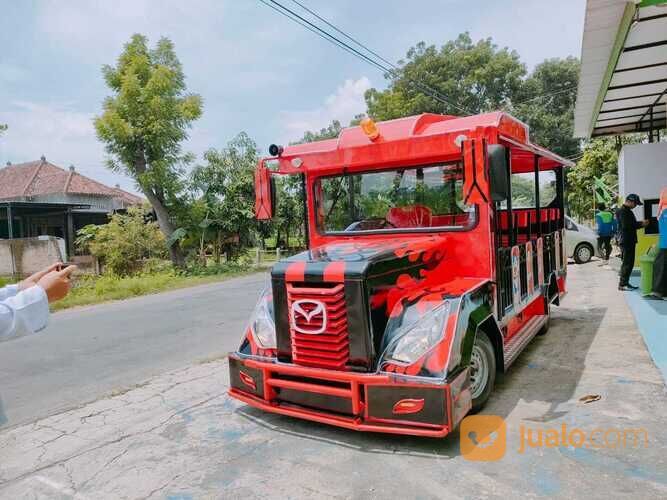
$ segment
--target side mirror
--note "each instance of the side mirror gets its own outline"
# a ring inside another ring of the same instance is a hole
[[[495,202],[501,202],[508,199],[510,195],[509,188],[509,178],[508,180],[509,170],[507,148],[500,145],[489,145],[487,149],[491,199]]]
[[[256,193],[255,210],[256,219],[261,220],[269,220],[273,218],[274,210],[274,197],[275,189],[270,170],[260,161],[255,172],[255,189]]]

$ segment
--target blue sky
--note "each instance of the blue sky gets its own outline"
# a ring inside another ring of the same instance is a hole
[[[255,0],[203,0],[27,1],[0,0],[0,123],[8,123],[10,128],[0,140],[0,165],[38,159],[43,153],[49,160],[64,167],[73,163],[80,172],[111,185],[117,183],[134,192],[132,180],[104,169],[105,154],[93,131],[92,118],[101,111],[101,102],[108,93],[99,71],[103,64],[114,63],[125,42],[136,32],[144,33],[153,44],[161,35],[172,39],[185,70],[188,88],[204,97],[204,116],[193,126],[186,148],[200,158],[205,149],[223,147],[238,131],[247,131],[264,151],[271,142],[285,143],[300,137],[304,130],[322,128],[335,118],[347,123],[352,116],[365,110],[363,94],[368,87],[384,88],[383,74],[295,24]],[[585,4],[584,0],[476,0],[384,0],[300,0],[306,5],[365,43],[391,61],[401,59],[409,47],[420,41],[438,45],[468,30],[474,40],[491,36],[498,45],[515,49],[529,68],[549,57],[579,56]]]

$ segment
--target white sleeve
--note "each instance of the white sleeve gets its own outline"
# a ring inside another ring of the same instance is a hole
[[[48,324],[49,314],[48,299],[44,290],[39,286],[33,286],[18,293],[14,296],[0,301],[0,342],[37,332],[43,329]]]
[[[11,284],[13,285],[8,285],[2,288],[0,288],[0,301],[15,296],[18,292],[18,284]]]

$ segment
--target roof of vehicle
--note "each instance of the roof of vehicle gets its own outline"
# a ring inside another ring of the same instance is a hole
[[[286,146],[279,158],[280,170],[286,173],[309,170],[339,169],[380,162],[386,165],[411,159],[418,161],[447,155],[460,156],[460,142],[456,144],[456,138],[466,139],[467,135],[482,129],[496,129],[500,137],[509,143],[512,150],[513,171],[523,171],[521,164],[526,163],[525,170],[533,169],[533,153],[540,155],[540,168],[551,168],[562,165],[573,166],[570,161],[534,144],[530,143],[528,126],[508,114],[500,111],[464,117],[428,113],[376,123],[380,136],[373,142],[359,126],[346,128],[341,131],[338,138]]]

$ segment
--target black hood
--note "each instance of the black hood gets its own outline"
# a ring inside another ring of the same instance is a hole
[[[373,371],[389,313],[387,297],[389,292],[399,286],[400,282],[418,283],[426,271],[442,262],[441,239],[433,236],[413,235],[408,237],[390,239],[344,241],[323,245],[290,257],[277,263],[272,270],[272,285],[277,335],[277,357],[282,362],[293,362],[295,353],[301,348],[294,343],[290,331],[290,294],[299,293],[300,288],[307,298],[313,289],[332,290],[342,285],[347,334],[345,345],[349,353],[346,363],[346,369],[366,371]],[[326,334],[307,339],[311,346]],[[330,344],[322,344],[322,349],[326,350]]]
[[[431,236],[418,236],[407,239],[356,241],[331,243],[302,252],[281,261],[273,267],[272,274],[273,279],[290,279],[289,275],[291,271],[296,271],[297,275],[303,275],[303,281],[328,281],[327,274],[338,275],[345,280],[354,279],[366,279],[387,273],[422,267],[428,262],[433,263],[438,257],[438,238]]]

